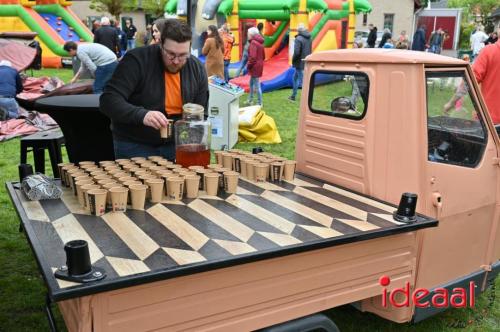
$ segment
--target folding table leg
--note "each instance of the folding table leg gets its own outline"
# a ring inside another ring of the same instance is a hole
[[[46,294],[46,299],[45,310],[48,320],[50,329],[52,332],[56,332],[58,331],[53,313],[52,312],[51,305],[52,303],[50,299],[48,294]]]
[[[54,179],[55,178],[60,178],[58,166],[57,165],[62,162],[62,155],[61,148],[58,141],[54,140],[49,146],[49,153],[51,164]]]
[[[45,173],[45,150],[44,148],[34,147],[33,149],[35,168],[36,172],[43,173]]]

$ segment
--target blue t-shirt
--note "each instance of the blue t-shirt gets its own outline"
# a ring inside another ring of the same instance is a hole
[[[4,97],[13,98],[19,93],[23,90],[22,82],[19,74],[14,68],[7,66],[0,66],[0,97]]]

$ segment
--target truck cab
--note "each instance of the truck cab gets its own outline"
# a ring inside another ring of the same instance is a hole
[[[307,56],[300,110],[296,150],[297,171],[386,202],[398,204],[402,192],[412,192],[418,194],[417,212],[439,219],[439,226],[420,232],[418,241],[420,245],[416,260],[416,270],[411,287],[433,290],[439,287],[453,287],[474,280],[477,296],[498,273],[500,253],[499,205],[498,201],[499,139],[491,120],[470,66],[465,61],[428,53],[387,49],[352,49],[317,53]],[[360,308],[397,322],[419,321],[441,310],[434,308],[386,308],[381,305],[382,300],[379,296],[360,301]]]

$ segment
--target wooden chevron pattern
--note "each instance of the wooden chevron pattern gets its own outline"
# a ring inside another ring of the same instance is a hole
[[[251,255],[287,247],[312,243],[328,239],[372,232],[402,226],[392,218],[394,207],[348,191],[304,177],[298,176],[294,181],[278,183],[258,183],[240,179],[237,194],[220,193],[218,197],[208,196],[203,193],[196,199],[188,199],[175,203],[167,201],[152,205],[147,205],[144,211],[130,210],[124,213],[107,213],[101,217],[92,216],[80,207],[76,197],[68,190],[64,189],[63,197],[58,200],[34,202],[28,201],[17,189],[16,194],[35,232],[44,254],[48,270],[53,271],[65,263],[64,243],[76,239],[85,239],[89,244],[92,263],[107,270],[107,281],[120,278],[190,265],[222,260],[240,255]],[[54,284],[61,289],[75,286],[75,284],[54,279]]]

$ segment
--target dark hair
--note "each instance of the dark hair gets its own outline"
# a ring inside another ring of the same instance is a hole
[[[154,26],[155,24],[157,28],[161,35],[161,33],[165,25],[166,19],[164,18],[160,18],[156,20],[153,23]]]
[[[78,47],[76,43],[72,41],[69,41],[64,44],[63,49],[67,52],[69,52],[71,50],[77,50]]]
[[[264,24],[261,22],[257,24],[257,29],[260,31],[258,32],[262,32],[263,28],[264,28]]]
[[[110,24],[112,27],[116,26],[116,20],[112,18],[110,20]]]
[[[224,44],[222,39],[220,35],[216,26],[214,25],[209,25],[208,28],[209,31],[210,29],[211,35],[209,35],[215,39],[217,49],[222,49],[223,53],[224,51]]]
[[[167,38],[178,43],[183,43],[184,42],[191,41],[192,37],[192,32],[190,26],[186,23],[177,19],[166,19],[164,25],[160,31],[161,33],[161,40],[162,46]]]

